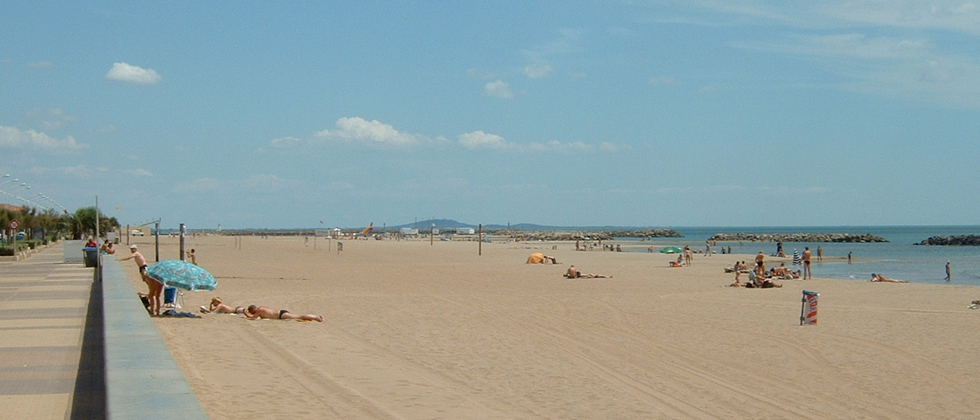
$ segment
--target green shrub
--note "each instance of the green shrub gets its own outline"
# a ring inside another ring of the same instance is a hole
[[[15,255],[15,252],[13,248],[4,246],[5,247],[0,247],[0,256],[11,256]]]

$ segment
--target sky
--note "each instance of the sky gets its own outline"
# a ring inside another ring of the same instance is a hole
[[[0,5],[0,177],[0,202],[72,210],[95,205],[125,226],[160,220],[161,228],[302,228],[398,225],[433,218],[476,224],[530,223],[559,226],[827,226],[980,224],[980,1],[911,1],[639,0],[621,1],[289,1],[158,2],[14,0]]]

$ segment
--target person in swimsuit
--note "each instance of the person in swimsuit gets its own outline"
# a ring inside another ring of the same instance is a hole
[[[298,315],[290,313],[286,310],[279,310],[278,312],[270,308],[254,305],[250,305],[245,310],[244,314],[247,319],[292,319],[306,321],[314,321],[323,322],[324,318],[320,315],[309,314],[303,315]]]
[[[908,281],[891,279],[885,277],[885,276],[878,274],[872,273],[871,276],[872,277],[871,282],[878,282],[901,283],[908,283]]]
[[[812,279],[811,264],[811,252],[809,247],[805,247],[805,250],[802,255],[803,265],[804,265],[803,276],[804,279]]]
[[[209,306],[206,308],[203,306],[200,307],[200,312],[205,313],[217,313],[228,314],[232,313],[237,314],[244,314],[245,308],[241,306],[235,307],[231,307],[222,303],[221,297],[213,297]]]
[[[147,274],[147,263],[145,257],[139,251],[136,244],[130,246],[131,256],[119,259],[119,261],[123,261],[133,259],[139,268],[139,271],[143,281],[147,284],[149,291],[147,295],[150,301],[150,307],[151,315],[159,316],[161,306],[160,301],[160,297],[164,289],[163,283],[152,277]]]

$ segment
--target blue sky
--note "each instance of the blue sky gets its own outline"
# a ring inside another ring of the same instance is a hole
[[[81,2],[13,1],[0,6],[0,176],[1,189],[45,206],[75,208],[99,203],[107,214],[131,225],[161,218],[163,227],[273,228],[401,224],[434,217],[476,224],[534,223],[551,225],[712,226],[980,224],[980,111],[980,3],[972,1],[634,1],[422,2]],[[0,193],[0,201],[21,203]]]

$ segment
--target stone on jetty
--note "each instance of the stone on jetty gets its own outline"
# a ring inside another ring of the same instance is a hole
[[[567,241],[584,240],[587,238],[590,240],[611,240],[615,238],[642,238],[665,237],[682,237],[678,232],[668,229],[645,229],[643,230],[594,231],[534,231],[512,230],[502,230],[494,232],[495,235],[500,235],[509,236],[513,238],[520,238],[526,241]]]
[[[974,235],[963,235],[961,236],[934,236],[915,244],[916,245],[929,245],[952,246],[980,246],[980,236]]]
[[[766,242],[825,242],[848,243],[859,243],[888,242],[886,239],[869,234],[862,235],[845,233],[806,233],[784,234],[762,234],[740,233],[720,233],[712,236],[709,240],[715,241]]]

